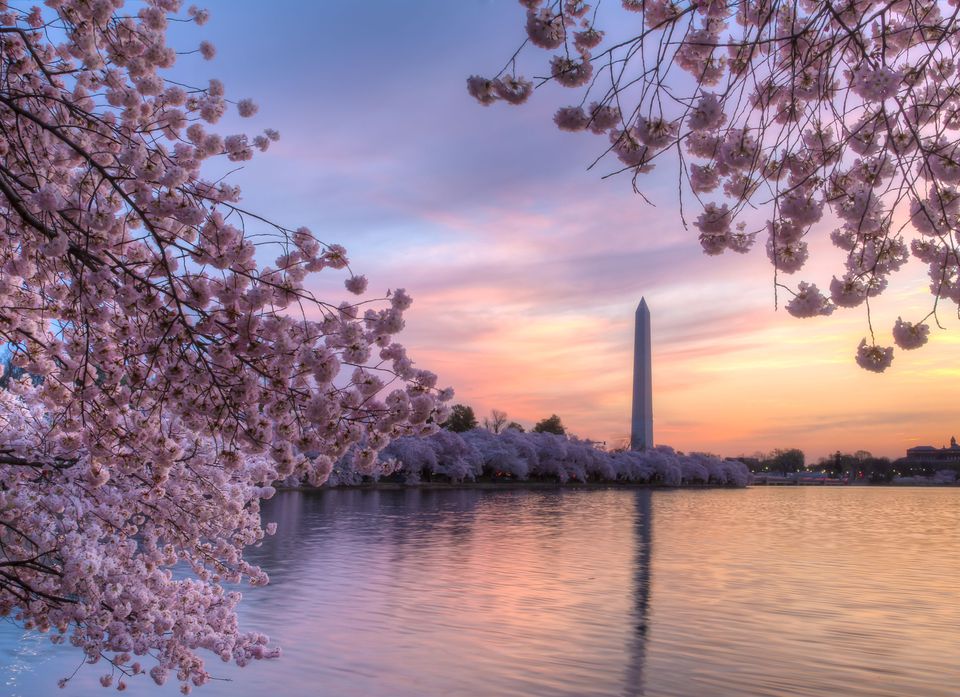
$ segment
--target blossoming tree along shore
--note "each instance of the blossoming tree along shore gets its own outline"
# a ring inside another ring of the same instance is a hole
[[[438,478],[452,482],[475,481],[485,476],[498,480],[523,481],[625,483],[676,486],[692,485],[745,486],[750,482],[750,470],[742,463],[702,453],[681,454],[663,445],[643,451],[626,450],[610,452],[598,449],[592,442],[547,431],[524,433],[510,427],[498,433],[476,428],[461,432],[443,430],[426,438],[410,437],[395,439],[379,454],[385,465],[381,470],[406,483],[417,483],[426,478]],[[336,467],[326,486],[362,483],[362,475],[347,465]]]
[[[331,303],[314,296],[305,285],[311,274],[349,269],[344,247],[319,243],[306,227],[289,231],[241,208],[238,188],[200,174],[207,161],[243,162],[278,139],[277,133],[221,136],[209,129],[229,107],[221,82],[194,89],[164,79],[177,54],[165,41],[170,20],[205,22],[208,13],[194,8],[176,18],[181,0],[149,0],[126,9],[123,0],[47,0],[45,10],[0,0],[0,338],[22,377],[0,393],[0,615],[79,648],[90,662],[107,666],[100,681],[124,690],[128,676],[147,671],[158,684],[174,674],[184,693],[210,679],[199,649],[240,665],[277,654],[263,635],[240,631],[234,611],[240,594],[224,590],[223,583],[266,583],[266,574],[243,560],[243,549],[263,539],[258,502],[273,495],[272,482],[292,475],[321,484],[337,458],[349,457],[357,471],[374,471],[378,452],[396,436],[429,434],[444,419],[447,393],[435,389],[436,376],[416,368],[394,340],[411,300],[402,289],[376,305]],[[349,292],[364,293],[367,279],[352,274],[344,281]],[[256,113],[252,100],[235,104],[242,117]],[[277,257],[271,266],[256,259],[272,251]],[[202,42],[198,52],[212,58],[214,47]]]
[[[661,157],[678,157],[681,216],[690,198],[700,212],[693,224],[705,253],[746,252],[761,234],[774,270],[775,287],[790,293],[786,311],[801,318],[832,314],[836,307],[866,306],[870,338],[861,341],[855,359],[865,369],[881,372],[891,365],[894,348],[878,345],[868,307],[911,255],[928,266],[933,303],[928,315],[913,322],[898,319],[891,333],[897,346],[910,350],[924,345],[943,300],[960,304],[960,86],[958,0],[621,0],[622,8],[592,7],[581,0],[519,0],[525,10],[527,40],[496,77],[469,77],[467,90],[485,106],[500,101],[518,105],[528,99],[534,84],[516,73],[518,57],[529,44],[555,52],[540,84],[550,81],[579,90],[576,104],[558,109],[553,120],[562,131],[589,131],[606,137],[605,154],[620,160],[613,171],[632,174],[634,189]],[[843,253],[844,262],[825,293],[814,283],[783,284],[784,276],[800,272],[808,258],[810,241],[825,233],[827,210],[840,222],[829,238]],[[748,212],[757,207],[766,215],[765,224],[747,229]],[[618,38],[608,41],[603,26],[615,29]],[[633,29],[629,38],[619,38],[625,27]]]

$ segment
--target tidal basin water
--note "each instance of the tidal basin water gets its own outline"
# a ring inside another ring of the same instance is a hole
[[[284,648],[281,659],[256,663],[240,671],[212,659],[210,669],[222,679],[193,694],[219,696],[442,697],[678,696],[943,697],[960,695],[960,489],[791,487],[738,490],[448,490],[283,492],[267,504],[263,518],[279,523],[279,533],[251,554],[272,576],[269,587],[245,591],[241,618],[246,627],[268,633]],[[105,666],[83,666],[65,690],[56,690],[56,680],[77,668],[78,655],[35,634],[26,638],[11,624],[0,624],[0,694],[15,697],[110,695],[96,682]],[[129,680],[128,695],[178,695],[175,684],[159,689],[145,677]]]

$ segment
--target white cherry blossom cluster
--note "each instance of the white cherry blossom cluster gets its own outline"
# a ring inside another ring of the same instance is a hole
[[[398,438],[382,451],[380,458],[391,466],[379,468],[381,473],[395,474],[409,484],[438,476],[457,482],[472,481],[482,476],[508,478],[513,480],[548,479],[564,482],[592,481],[659,483],[671,486],[690,484],[706,484],[743,487],[750,482],[749,470],[743,463],[700,453],[681,454],[663,445],[643,451],[606,451],[598,449],[592,442],[550,433],[524,432],[509,428],[497,435],[485,429],[475,429],[462,433],[442,430],[426,438]],[[364,474],[348,464],[336,468],[327,485],[358,483]]]
[[[607,134],[606,153],[618,160],[615,170],[637,177],[653,170],[659,157],[680,157],[680,197],[692,196],[701,212],[692,222],[705,253],[744,252],[763,234],[777,287],[792,295],[786,310],[801,318],[829,314],[837,307],[865,306],[871,339],[864,345],[882,360],[857,358],[868,370],[885,370],[893,351],[876,344],[868,304],[888,287],[891,276],[912,257],[928,266],[933,309],[906,332],[898,322],[892,338],[901,349],[913,349],[928,341],[929,325],[947,302],[960,313],[960,5],[951,0],[624,0],[616,10],[560,0],[523,0],[529,43],[552,51],[548,75],[538,79],[580,89],[580,103],[559,108],[553,120],[561,130]],[[810,283],[783,285],[784,276],[803,272],[810,257],[810,241],[825,233],[831,218],[840,224],[828,237],[843,253],[843,267],[829,283],[829,298]],[[509,71],[511,80],[529,83],[517,75],[518,51],[500,75],[489,79],[473,77],[467,83],[495,85]],[[482,94],[470,89],[484,104],[507,100],[491,89]],[[754,210],[767,215],[766,223],[753,230]]]
[[[417,369],[395,338],[412,300],[402,289],[380,301],[328,302],[309,292],[312,275],[350,269],[344,247],[319,242],[307,228],[284,229],[240,208],[239,190],[218,176],[204,175],[209,163],[245,161],[278,139],[277,133],[219,135],[211,129],[231,105],[219,80],[194,89],[164,79],[178,54],[166,43],[166,26],[181,10],[181,0],[148,0],[125,6],[124,0],[47,0],[45,10],[0,0],[0,348],[13,354],[9,390],[0,391],[0,614],[79,649],[89,662],[105,666],[101,684],[124,689],[130,676],[146,673],[157,683],[176,679],[185,693],[211,678],[199,651],[241,665],[278,654],[263,635],[240,631],[235,612],[240,593],[225,590],[225,583],[267,583],[266,574],[243,560],[244,549],[263,540],[258,503],[274,494],[273,483],[291,476],[322,484],[335,461],[349,454],[366,468],[395,436],[431,434],[443,419],[451,392],[438,390],[434,374]],[[364,294],[368,279],[349,273],[345,290]],[[254,115],[257,106],[246,98],[235,105],[241,117]],[[188,19],[203,25],[207,11],[189,7]],[[200,44],[202,57],[213,57],[213,46]],[[273,265],[261,260],[272,249]]]

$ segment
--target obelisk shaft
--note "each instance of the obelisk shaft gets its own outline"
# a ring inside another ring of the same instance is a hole
[[[651,348],[650,315],[645,299],[642,298],[636,312],[632,419],[631,450],[644,450],[653,447],[652,373]]]

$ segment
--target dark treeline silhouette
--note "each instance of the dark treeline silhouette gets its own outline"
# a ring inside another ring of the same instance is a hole
[[[452,405],[449,417],[443,422],[442,427],[447,430],[455,432],[464,432],[478,427],[478,423],[474,411],[471,407],[461,404]]]
[[[756,473],[771,473],[775,472],[784,473],[796,472],[804,469],[805,463],[805,456],[802,450],[794,448],[787,449],[776,449],[768,453],[757,452],[752,456],[741,456],[737,458],[749,467],[750,471]]]
[[[450,416],[440,425],[446,430],[458,433],[463,433],[481,427],[472,407],[462,404],[456,404],[451,407]],[[526,429],[518,421],[510,420],[506,412],[498,409],[492,409],[489,416],[483,418],[482,423],[482,428],[495,434],[499,434],[509,429],[525,433]],[[558,435],[566,435],[566,429],[558,415],[553,414],[536,423],[532,430],[539,433],[550,433]]]
[[[868,481],[872,483],[883,483],[890,482],[896,474],[889,458],[883,457],[874,457],[869,451],[859,450],[851,454],[838,451],[831,455],[822,458],[808,469],[826,473],[834,477]]]
[[[566,429],[561,422],[560,417],[554,414],[540,421],[534,426],[533,430],[538,433],[550,433],[558,435],[566,435]]]

